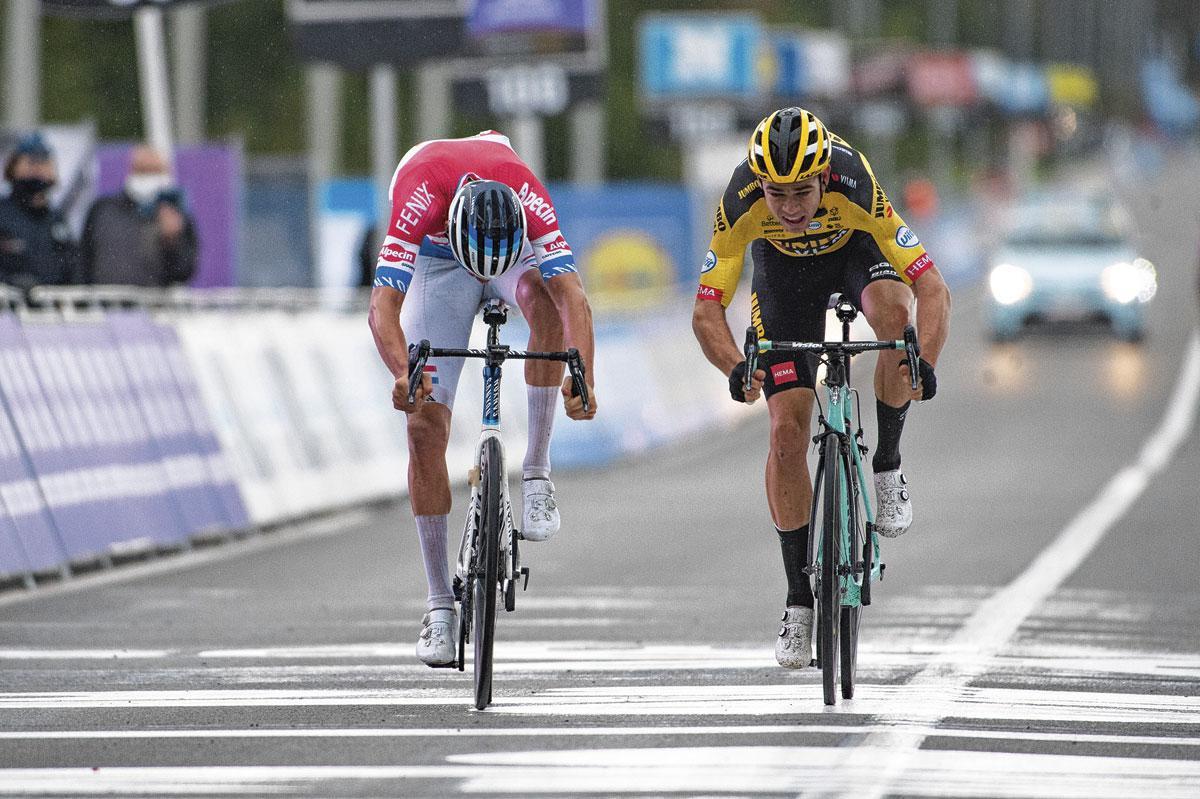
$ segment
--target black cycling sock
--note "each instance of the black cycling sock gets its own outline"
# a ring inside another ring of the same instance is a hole
[[[906,402],[902,407],[896,408],[889,406],[877,399],[878,443],[872,461],[872,466],[875,473],[894,470],[900,467],[901,459],[899,444],[910,402]]]
[[[805,525],[800,528],[789,531],[777,530],[781,545],[784,567],[788,585],[786,606],[799,606],[811,608],[814,606],[814,599],[808,575],[802,571],[807,564],[808,552],[809,526]]]

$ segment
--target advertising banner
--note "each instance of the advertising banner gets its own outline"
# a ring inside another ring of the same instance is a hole
[[[745,15],[651,15],[643,16],[639,33],[639,52],[641,85],[644,96],[651,100],[714,98],[721,97],[751,99],[758,95],[760,87],[758,64],[759,50],[762,39],[761,27],[756,17]]]
[[[44,501],[27,453],[9,412],[9,394],[21,395],[25,393],[22,387],[29,376],[26,370],[16,365],[11,346],[14,320],[0,316],[0,518],[0,526],[8,531],[0,533],[0,544],[7,554],[0,556],[0,572],[11,574],[24,572],[48,570],[66,561],[67,557]],[[3,543],[9,537],[16,540]]]
[[[467,15],[467,29],[469,34],[475,37],[518,32],[541,33],[586,33],[593,23],[596,8],[594,0],[490,0],[474,0]]]
[[[946,106],[959,107],[971,105],[979,98],[973,74],[971,61],[967,53],[953,53],[931,52],[914,54],[908,61],[906,76],[910,96],[917,104],[928,107],[935,106]]]
[[[1098,84],[1095,76],[1089,67],[1070,64],[1051,64],[1046,67],[1046,76],[1050,100],[1056,103],[1086,108],[1094,105],[1098,98]]]
[[[221,446],[213,421],[203,401],[198,383],[183,349],[178,332],[172,326],[155,324],[162,354],[189,422],[198,453],[202,459],[217,502],[223,529],[241,532],[251,526],[250,517],[238,486],[230,459]]]
[[[198,438],[195,434],[186,408],[175,384],[157,326],[144,311],[115,311],[107,314],[106,320],[130,383],[130,390],[146,423],[150,441],[162,465],[169,489],[168,496],[182,521],[184,533],[189,536],[226,530],[225,520]]]
[[[592,303],[598,307],[629,311],[652,306],[665,301],[679,283],[692,283],[696,256],[693,240],[691,200],[687,191],[678,185],[624,183],[589,187],[560,184],[549,187],[562,224],[562,230],[573,250]]]
[[[111,435],[96,436],[90,446],[91,456],[108,476],[102,500],[111,505],[116,527],[112,540],[118,549],[175,545],[186,541],[186,532],[178,509],[171,500],[166,474],[109,328],[103,319],[92,321],[79,321],[43,327],[42,332],[56,340],[56,346],[46,348],[46,355],[56,359],[74,377],[70,381],[77,393],[75,398],[87,418],[104,420],[104,427]],[[34,348],[34,339],[27,330],[27,337]]]

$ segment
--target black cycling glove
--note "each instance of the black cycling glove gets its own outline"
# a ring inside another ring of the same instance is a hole
[[[747,364],[744,360],[733,368],[729,376],[729,387],[731,398],[738,402],[746,402],[744,387],[745,377],[747,368]]]
[[[931,399],[936,395],[937,383],[934,367],[922,358],[918,358],[918,370],[923,390],[922,397],[923,401]]]
[[[922,394],[921,401],[931,400],[936,394],[937,382],[934,367],[922,358],[918,357],[918,375],[922,389]],[[906,358],[901,360],[900,365],[909,365],[909,360]]]

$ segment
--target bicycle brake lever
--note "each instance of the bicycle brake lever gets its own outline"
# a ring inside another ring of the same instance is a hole
[[[912,325],[907,325],[904,330],[904,346],[910,371],[910,385],[912,390],[917,390],[919,382],[919,363],[920,349],[915,330]]]
[[[753,388],[753,375],[757,371],[759,355],[758,344],[758,338],[756,329],[752,326],[747,328],[744,349],[744,354],[746,362],[746,371],[743,380],[743,391],[748,392]]]
[[[572,379],[572,396],[581,396],[584,413],[590,412],[590,398],[585,378],[586,372],[577,348],[569,348],[568,353],[568,366]]]
[[[408,401],[410,405],[416,403],[416,392],[423,375],[424,369],[430,354],[431,345],[427,339],[423,339],[419,345],[410,345],[409,383]]]

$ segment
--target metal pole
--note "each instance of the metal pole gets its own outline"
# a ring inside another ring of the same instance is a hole
[[[204,140],[206,135],[206,50],[207,24],[205,8],[197,3],[182,6],[171,11],[171,40],[174,96],[176,100],[176,129],[181,143],[196,143]]]
[[[447,138],[452,136],[450,113],[451,104],[451,72],[446,65],[438,63],[426,63],[418,67],[417,74],[418,92],[416,129],[420,140]]]
[[[578,184],[598,184],[603,182],[606,170],[605,165],[604,107],[599,101],[585,101],[577,104],[570,112],[571,136],[573,151],[571,162],[571,180]]]
[[[146,140],[169,160],[173,159],[174,148],[166,58],[163,13],[159,7],[141,6],[135,12],[134,19],[137,44],[143,124]]]
[[[379,64],[372,68],[370,75],[371,114],[372,128],[372,161],[374,182],[376,189],[375,220],[387,220],[390,204],[388,189],[398,160],[397,143],[398,139],[396,81],[396,70],[392,65]]]
[[[544,156],[544,126],[542,118],[534,114],[527,114],[513,117],[509,124],[513,148],[534,174],[541,178],[543,174]]]
[[[41,43],[40,26],[41,10],[39,0],[8,0],[5,42],[5,126],[14,130],[30,130],[40,123],[40,69]]]
[[[309,212],[313,273],[310,277],[318,282],[322,273],[322,247],[320,225],[320,193],[326,183],[339,169],[341,146],[341,116],[339,107],[341,88],[341,71],[331,64],[314,64],[306,68],[307,96],[307,116]]]

